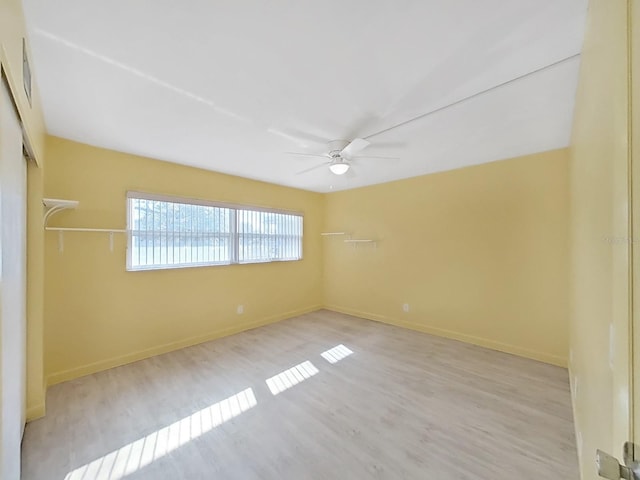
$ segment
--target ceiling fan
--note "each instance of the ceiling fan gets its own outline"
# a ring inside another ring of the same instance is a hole
[[[361,138],[356,138],[352,141],[338,140],[329,142],[328,147],[328,153],[324,154],[313,154],[297,152],[286,152],[287,154],[301,156],[316,157],[328,159],[327,161],[296,173],[299,175],[327,166],[332,173],[336,175],[344,175],[351,167],[351,161],[356,159],[363,158],[398,159],[393,157],[365,156],[357,156],[355,155],[370,145],[370,142]]]

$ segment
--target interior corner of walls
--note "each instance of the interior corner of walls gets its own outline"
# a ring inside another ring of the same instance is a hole
[[[39,419],[45,416],[46,411],[45,402],[41,402],[41,403],[28,407],[26,411],[26,421],[29,422]]]
[[[47,381],[43,378],[41,389],[39,392],[34,393],[29,390],[27,400],[26,411],[27,421],[34,420],[43,416],[45,411],[46,401]]]
[[[45,378],[43,378],[42,381],[41,389],[38,395],[33,395],[27,400],[26,417],[27,422],[30,422],[36,420],[45,416],[46,412],[46,402],[47,382]]]

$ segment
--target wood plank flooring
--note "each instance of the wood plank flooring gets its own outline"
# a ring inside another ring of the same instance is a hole
[[[579,479],[567,373],[564,369],[470,345],[331,312],[321,311],[57,385],[48,390],[47,417],[27,425],[23,446],[23,480],[212,479],[370,479],[499,480]]]

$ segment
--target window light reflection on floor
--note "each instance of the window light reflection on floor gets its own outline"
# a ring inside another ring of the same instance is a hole
[[[66,475],[65,480],[119,480],[139,470],[187,443],[203,435],[227,421],[256,406],[257,402],[252,387],[214,404],[159,430],[72,471]]]
[[[321,356],[330,363],[334,364],[338,362],[348,356],[354,354],[351,350],[342,344],[340,344],[322,353]]]
[[[267,385],[273,395],[276,395],[317,374],[320,371],[309,361],[305,361],[266,380]]]

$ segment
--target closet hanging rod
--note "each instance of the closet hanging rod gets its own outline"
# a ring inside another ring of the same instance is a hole
[[[46,227],[45,230],[50,231],[57,231],[62,232],[66,231],[87,232],[96,232],[117,233],[126,233],[129,231],[125,229],[115,229],[93,228],[85,228],[63,227]]]

